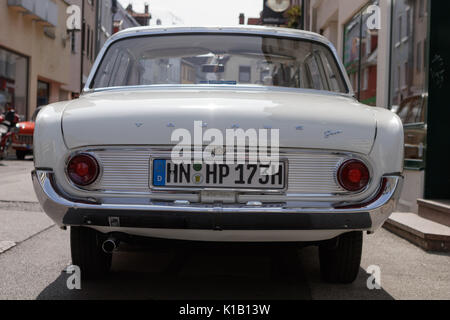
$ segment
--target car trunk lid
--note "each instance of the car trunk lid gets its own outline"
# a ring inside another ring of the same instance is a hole
[[[225,130],[234,128],[251,129],[279,129],[280,147],[337,150],[368,154],[373,144],[376,131],[376,120],[370,107],[360,104],[353,98],[336,94],[309,91],[279,90],[242,90],[220,89],[214,90],[188,89],[167,90],[144,89],[140,90],[124,90],[106,91],[88,94],[72,102],[66,107],[63,117],[63,129],[65,142],[70,149],[86,146],[122,145],[129,146],[158,145],[176,145],[171,139],[172,132],[176,129],[183,128],[193,132],[194,121],[202,121],[204,125],[203,131],[212,128],[221,130],[225,138]]]

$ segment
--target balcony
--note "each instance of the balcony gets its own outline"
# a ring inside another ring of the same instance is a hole
[[[30,0],[8,0],[8,6],[19,11],[24,12],[31,12],[34,10],[35,2],[36,1]]]
[[[55,27],[58,23],[58,6],[55,2],[48,0],[41,0],[37,1],[33,0],[8,0],[8,6],[11,8],[21,12],[25,15],[28,15],[38,22],[46,26],[51,26]]]

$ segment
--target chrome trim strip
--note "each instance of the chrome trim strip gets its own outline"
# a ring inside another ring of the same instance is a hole
[[[175,90],[179,91],[183,90],[187,91],[191,90],[216,91],[239,91],[248,92],[252,91],[269,92],[304,93],[317,94],[324,95],[345,97],[354,99],[355,98],[346,93],[319,90],[302,88],[293,88],[285,87],[267,86],[249,85],[239,84],[231,86],[227,86],[199,84],[195,85],[189,84],[174,84],[172,85],[155,85],[121,86],[108,87],[102,88],[90,89],[84,92],[86,94],[90,93],[114,91],[115,92],[125,91],[148,90],[156,91]]]
[[[373,227],[376,228],[384,218],[387,218],[394,209],[400,193],[403,180],[402,176],[389,176],[385,177],[388,181],[382,195],[375,201],[365,207],[354,209],[334,209],[330,203],[330,207],[323,207],[319,208],[305,205],[306,206],[296,208],[290,207],[286,204],[267,204],[260,207],[253,207],[245,205],[203,204],[179,205],[172,202],[149,202],[149,204],[95,203],[90,200],[81,199],[77,200],[68,198],[61,193],[55,185],[54,177],[54,173],[50,171],[37,170],[32,172],[33,185],[40,203],[46,213],[59,225],[63,225],[63,218],[69,209],[84,210],[112,210],[110,211],[123,210],[169,212],[214,213],[281,213],[290,214],[313,213],[369,213],[383,216],[381,217],[372,217],[372,219],[378,219]]]
[[[104,166],[107,162],[103,161],[102,157],[112,157],[108,153],[120,153],[119,159],[124,158],[130,159],[129,153],[136,152],[141,157],[145,152],[145,169],[135,169],[131,171],[140,171],[139,183],[122,184],[123,190],[119,189],[120,182],[116,180],[107,182],[115,185],[110,189],[104,185],[101,177],[92,185],[85,188],[80,188],[68,182],[71,187],[78,191],[103,193],[102,196],[137,195],[147,196],[156,195],[160,196],[165,193],[197,193],[203,190],[241,192],[241,196],[256,194],[260,194],[285,196],[285,199],[295,197],[324,199],[338,196],[350,201],[363,195],[373,188],[373,182],[380,177],[374,177],[373,165],[366,156],[349,152],[330,150],[302,149],[294,148],[280,148],[279,154],[282,160],[287,159],[286,182],[287,190],[251,190],[247,189],[239,190],[208,188],[154,188],[150,188],[152,172],[150,158],[170,158],[171,146],[138,146],[134,147],[128,146],[94,146],[78,148],[67,153],[66,158],[79,153],[87,153],[95,156],[101,166],[102,177],[106,176]],[[337,182],[336,171],[340,163],[350,159],[357,159],[363,161],[370,170],[371,178],[367,188],[359,192],[348,192],[341,188]],[[313,179],[310,178],[311,173],[327,173],[331,168],[328,162],[333,162],[334,171],[330,172],[330,176],[319,176]],[[302,177],[308,181],[307,186],[293,182],[296,177]],[[308,164],[315,155],[313,167],[305,167],[305,160]],[[316,170],[322,170],[322,165],[326,167],[324,172]],[[337,156],[342,159],[332,159]],[[318,192],[318,186],[323,192]],[[118,174],[113,171],[113,176]],[[307,169],[309,172],[301,172]],[[107,153],[102,156],[102,152]],[[109,159],[108,161],[117,161]],[[303,165],[299,166],[303,161]]]
[[[227,34],[258,35],[290,38],[314,41],[324,44],[331,50],[337,63],[348,89],[348,93],[341,93],[341,94],[354,99],[355,93],[353,89],[347,73],[343,64],[342,64],[337,51],[333,44],[326,38],[318,34],[310,32],[290,29],[286,28],[252,27],[193,27],[177,26],[179,27],[151,28],[147,27],[139,28],[132,28],[116,34],[108,39],[98,55],[95,61],[85,85],[82,94],[86,94],[95,91],[89,88],[90,86],[104,55],[112,44],[117,41],[124,39],[138,36],[167,35],[193,33],[220,33]],[[94,90],[101,91],[106,88]]]

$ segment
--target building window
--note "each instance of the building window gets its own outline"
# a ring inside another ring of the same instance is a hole
[[[402,45],[398,47],[396,38],[391,48],[392,48],[391,57],[391,79],[401,78],[399,85],[396,81],[391,81],[390,96],[390,102],[391,106],[397,106],[401,105],[402,101],[413,95],[420,95],[424,92],[425,80],[425,73],[422,72],[425,67],[424,61],[426,54],[426,45],[427,31],[426,33],[427,24],[423,20],[418,18],[420,14],[414,14],[416,11],[420,13],[425,2],[405,0],[394,0],[393,3],[394,10],[393,17],[405,17],[404,22],[400,24],[393,24],[393,34],[405,34]]]
[[[86,43],[85,29],[86,31],[86,24],[84,21],[82,25],[81,35],[82,41],[81,45],[82,55],[86,54],[85,53]]]
[[[422,65],[423,61],[422,54],[422,42],[419,41],[417,44],[417,46],[416,51],[417,49],[416,56],[416,71],[420,73],[421,71],[422,73]]]
[[[44,106],[49,104],[50,90],[50,84],[46,82],[38,80],[37,95],[37,107],[42,106]]]
[[[242,83],[250,83],[251,81],[251,67],[247,66],[240,66],[239,69],[239,82]]]
[[[90,52],[91,38],[91,34],[90,27],[88,24],[87,28],[86,33],[87,31],[87,42],[86,55],[88,58],[89,60]]]
[[[405,32],[406,30],[405,38],[408,38],[410,36],[411,32],[410,27],[411,29],[411,10],[409,7],[406,11],[406,25]]]
[[[401,14],[398,18],[398,43],[401,43],[402,39],[402,34],[403,18]]]
[[[90,60],[93,61],[94,59],[94,47],[93,43],[94,39],[93,31],[91,28],[90,42],[91,40],[90,49]]]
[[[423,56],[422,63],[424,69],[427,63],[426,61],[427,57],[428,42],[426,38],[423,42],[424,42],[423,49],[422,54],[423,52]]]
[[[408,62],[405,62],[404,65],[404,75],[402,83],[402,89],[406,89],[409,83],[409,66]]]
[[[25,57],[0,47],[0,113],[3,112],[6,103],[11,103],[19,115],[27,117],[28,93],[28,71],[29,65],[28,58]]]
[[[76,52],[76,38],[75,31],[71,31],[70,33],[71,39],[71,52],[75,54]]]

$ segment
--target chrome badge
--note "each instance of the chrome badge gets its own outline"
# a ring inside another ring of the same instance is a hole
[[[332,136],[338,135],[343,133],[343,131],[341,130],[329,130],[325,132],[324,131],[324,135],[325,139],[327,139]]]

